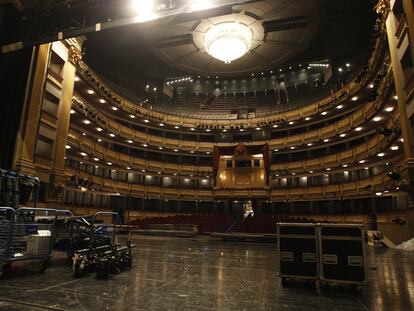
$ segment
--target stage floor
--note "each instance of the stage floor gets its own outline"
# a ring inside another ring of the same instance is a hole
[[[216,241],[206,238],[133,237],[137,247],[134,251],[134,262],[132,270],[111,277],[107,280],[98,280],[93,276],[80,279],[73,279],[70,265],[65,265],[63,258],[55,258],[53,265],[42,275],[26,265],[14,268],[12,277],[0,280],[0,310],[14,311],[67,310],[93,311],[98,310],[232,310],[316,310],[320,311],[347,310],[414,310],[414,252],[368,248],[369,258],[369,285],[364,287],[362,296],[357,296],[344,289],[331,289],[320,294],[313,288],[299,287],[281,288],[276,269],[276,247],[271,244],[260,244]]]

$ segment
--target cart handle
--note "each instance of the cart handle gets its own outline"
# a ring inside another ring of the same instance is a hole
[[[98,212],[94,215],[93,219],[93,223],[95,223],[96,218],[101,215],[116,215],[118,219],[119,217],[119,213],[115,212]]]
[[[13,215],[15,214],[15,210],[13,208],[9,207],[0,207],[0,211],[10,211],[14,214]]]
[[[60,213],[66,215],[67,213],[69,217],[73,217],[73,213],[69,210],[61,210],[57,209],[53,211],[57,212],[55,213],[58,214]]]
[[[17,214],[22,211],[35,211],[33,212],[39,211],[48,212],[52,212],[56,213],[56,210],[55,209],[41,208],[33,208],[27,207],[23,207],[21,208],[20,208],[16,210],[16,214]]]

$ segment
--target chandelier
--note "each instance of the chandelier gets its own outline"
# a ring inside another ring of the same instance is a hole
[[[204,42],[206,51],[213,57],[227,64],[245,55],[250,49],[252,38],[252,32],[247,26],[234,22],[227,22],[216,25],[209,29],[205,35]]]

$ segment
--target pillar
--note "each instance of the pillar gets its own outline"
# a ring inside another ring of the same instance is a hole
[[[398,107],[400,115],[400,121],[402,137],[404,140],[404,161],[401,167],[400,173],[402,177],[400,184],[400,188],[409,194],[409,225],[412,232],[414,232],[414,137],[413,129],[414,121],[414,48],[414,9],[412,0],[380,0],[377,6],[377,12],[383,15],[386,21],[386,29],[388,40],[394,78],[395,87],[398,98]]]
[[[26,99],[19,131],[17,135],[13,166],[16,171],[36,176],[35,161],[35,154],[39,121],[43,101],[45,84],[49,61],[49,57],[51,44],[45,44],[34,48],[36,52],[34,56],[34,71],[32,72],[33,76],[28,78],[28,85],[26,91]]]
[[[64,172],[66,148],[70,121],[70,113],[74,88],[76,69],[76,64],[81,58],[81,49],[82,41],[80,40],[73,39],[65,42],[68,48],[68,60],[64,63],[63,74],[62,91],[58,111],[58,120],[56,130],[56,138],[53,150],[53,158],[52,171],[49,178],[49,187],[47,193],[47,201],[52,201],[61,202],[66,181],[66,177]]]

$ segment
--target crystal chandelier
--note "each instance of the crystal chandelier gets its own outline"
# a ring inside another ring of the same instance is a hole
[[[227,64],[245,55],[250,49],[252,38],[252,32],[247,26],[234,22],[227,22],[216,25],[209,29],[205,35],[204,42],[206,51],[213,57]]]

